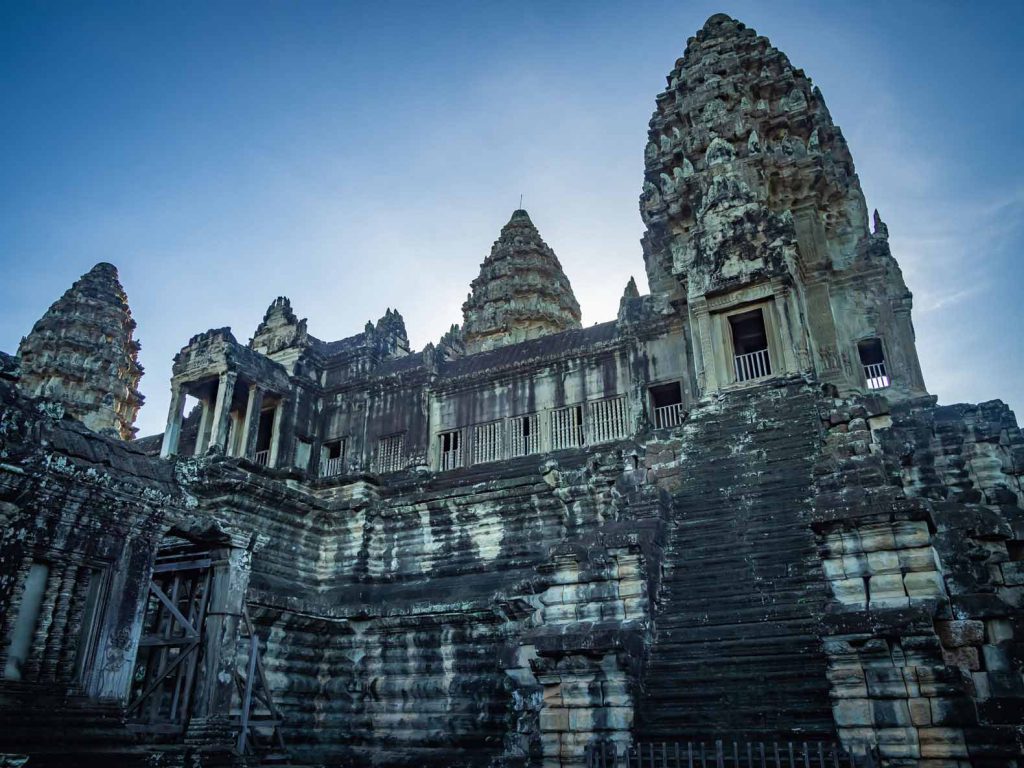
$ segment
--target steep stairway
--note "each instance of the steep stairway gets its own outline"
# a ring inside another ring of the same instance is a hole
[[[809,520],[812,464],[820,442],[815,392],[800,382],[733,393],[691,412],[691,430],[684,439],[681,485],[675,492],[655,621],[655,638],[645,670],[644,689],[636,716],[639,738],[662,740],[719,736],[833,738],[824,655],[816,627],[827,596]]]

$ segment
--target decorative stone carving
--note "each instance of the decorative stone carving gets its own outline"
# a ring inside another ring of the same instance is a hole
[[[93,430],[107,432],[129,440],[135,433],[134,422],[143,399],[137,388],[143,370],[136,359],[141,345],[133,339],[135,324],[115,267],[108,263],[99,263],[77,281],[48,310],[21,342],[18,353],[21,360],[21,387],[29,394],[61,402],[69,414]]]
[[[525,210],[517,210],[502,230],[489,255],[482,265],[480,275],[472,282],[470,295],[463,306],[463,336],[466,350],[469,354],[574,328],[580,327],[580,309],[569,282],[552,250],[543,240]]]

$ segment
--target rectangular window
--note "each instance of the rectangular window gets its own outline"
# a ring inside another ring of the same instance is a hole
[[[737,383],[770,376],[771,366],[768,349],[768,339],[762,309],[755,309],[750,311],[730,316],[729,321],[732,335],[734,356],[734,370]]]
[[[511,444],[511,455],[515,457],[528,455],[539,452],[540,446],[537,414],[515,417],[510,420]]]
[[[4,674],[5,679],[18,681],[22,680],[25,668],[36,632],[41,608],[45,594],[50,567],[45,563],[36,561],[32,563],[23,585],[19,607],[8,645]]]
[[[379,473],[397,472],[405,467],[404,441],[405,432],[384,437],[378,440],[376,468]]]
[[[858,352],[868,389],[876,390],[888,387],[891,382],[887,369],[881,340],[876,337],[858,342]]]
[[[587,407],[590,443],[599,443],[623,438],[629,435],[627,398],[623,396],[590,402]]]
[[[474,428],[474,440],[473,451],[474,463],[483,463],[497,461],[504,459],[503,422],[499,420],[479,425]]]
[[[463,442],[461,430],[454,430],[442,433],[438,436],[440,452],[439,459],[440,470],[444,471],[458,468],[463,466]]]
[[[320,477],[327,477],[344,474],[345,470],[344,466],[346,451],[346,439],[342,438],[326,442],[322,445],[320,467]]]
[[[575,405],[553,411],[551,415],[552,431],[552,449],[557,450],[582,446],[585,444],[585,439],[583,419],[583,406]]]
[[[657,429],[673,428],[681,424],[685,416],[683,408],[681,386],[679,382],[667,383],[650,387],[649,391],[654,417],[654,424]]]
[[[257,441],[253,459],[257,465],[268,466],[270,461],[270,451],[273,434],[273,425],[276,407],[272,407],[261,411],[258,423]]]

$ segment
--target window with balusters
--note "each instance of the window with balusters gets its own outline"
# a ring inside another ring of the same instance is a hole
[[[463,467],[463,437],[462,430],[451,430],[438,434],[439,450],[439,469],[443,471]]]
[[[523,416],[517,416],[509,420],[511,456],[515,457],[529,455],[540,451],[540,438],[537,413]]]
[[[323,443],[321,455],[320,472],[320,477],[331,477],[345,473],[346,441],[344,438],[334,440]]]
[[[552,450],[558,450],[582,446],[585,442],[583,411],[583,405],[575,405],[556,410],[551,412],[552,441]]]
[[[622,396],[589,402],[587,406],[587,433],[588,443],[595,444],[619,439],[629,436],[629,423],[627,398]]]
[[[501,460],[505,458],[503,435],[504,437],[503,421],[497,420],[475,426],[474,431],[473,460],[474,464]]]
[[[378,442],[375,463],[376,472],[382,473],[395,472],[405,468],[405,455],[404,448],[405,432],[379,438]]]
[[[857,347],[866,385],[868,389],[874,390],[887,388],[892,382],[887,367],[881,338],[870,338],[859,341]]]

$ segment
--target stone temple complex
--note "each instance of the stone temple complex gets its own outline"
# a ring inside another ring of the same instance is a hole
[[[848,147],[817,87],[762,35],[717,14],[689,42],[654,102],[640,198],[648,295],[629,282],[615,318],[585,328],[567,275],[525,210],[513,211],[472,284],[460,325],[416,352],[397,309],[344,340],[316,338],[285,297],[275,298],[248,341],[223,327],[195,334],[175,357],[165,433],[137,439],[132,425],[141,402],[134,324],[114,266],[99,264],[67,290],[0,367],[0,765],[234,765],[478,767],[619,765],[639,750],[647,766],[686,765],[688,750],[724,741],[702,767],[767,765],[804,766],[834,764],[804,745],[820,743],[886,766],[1024,766],[1024,438],[1004,403],[940,406],[927,392],[915,348],[910,297],[877,212],[870,216]]]

